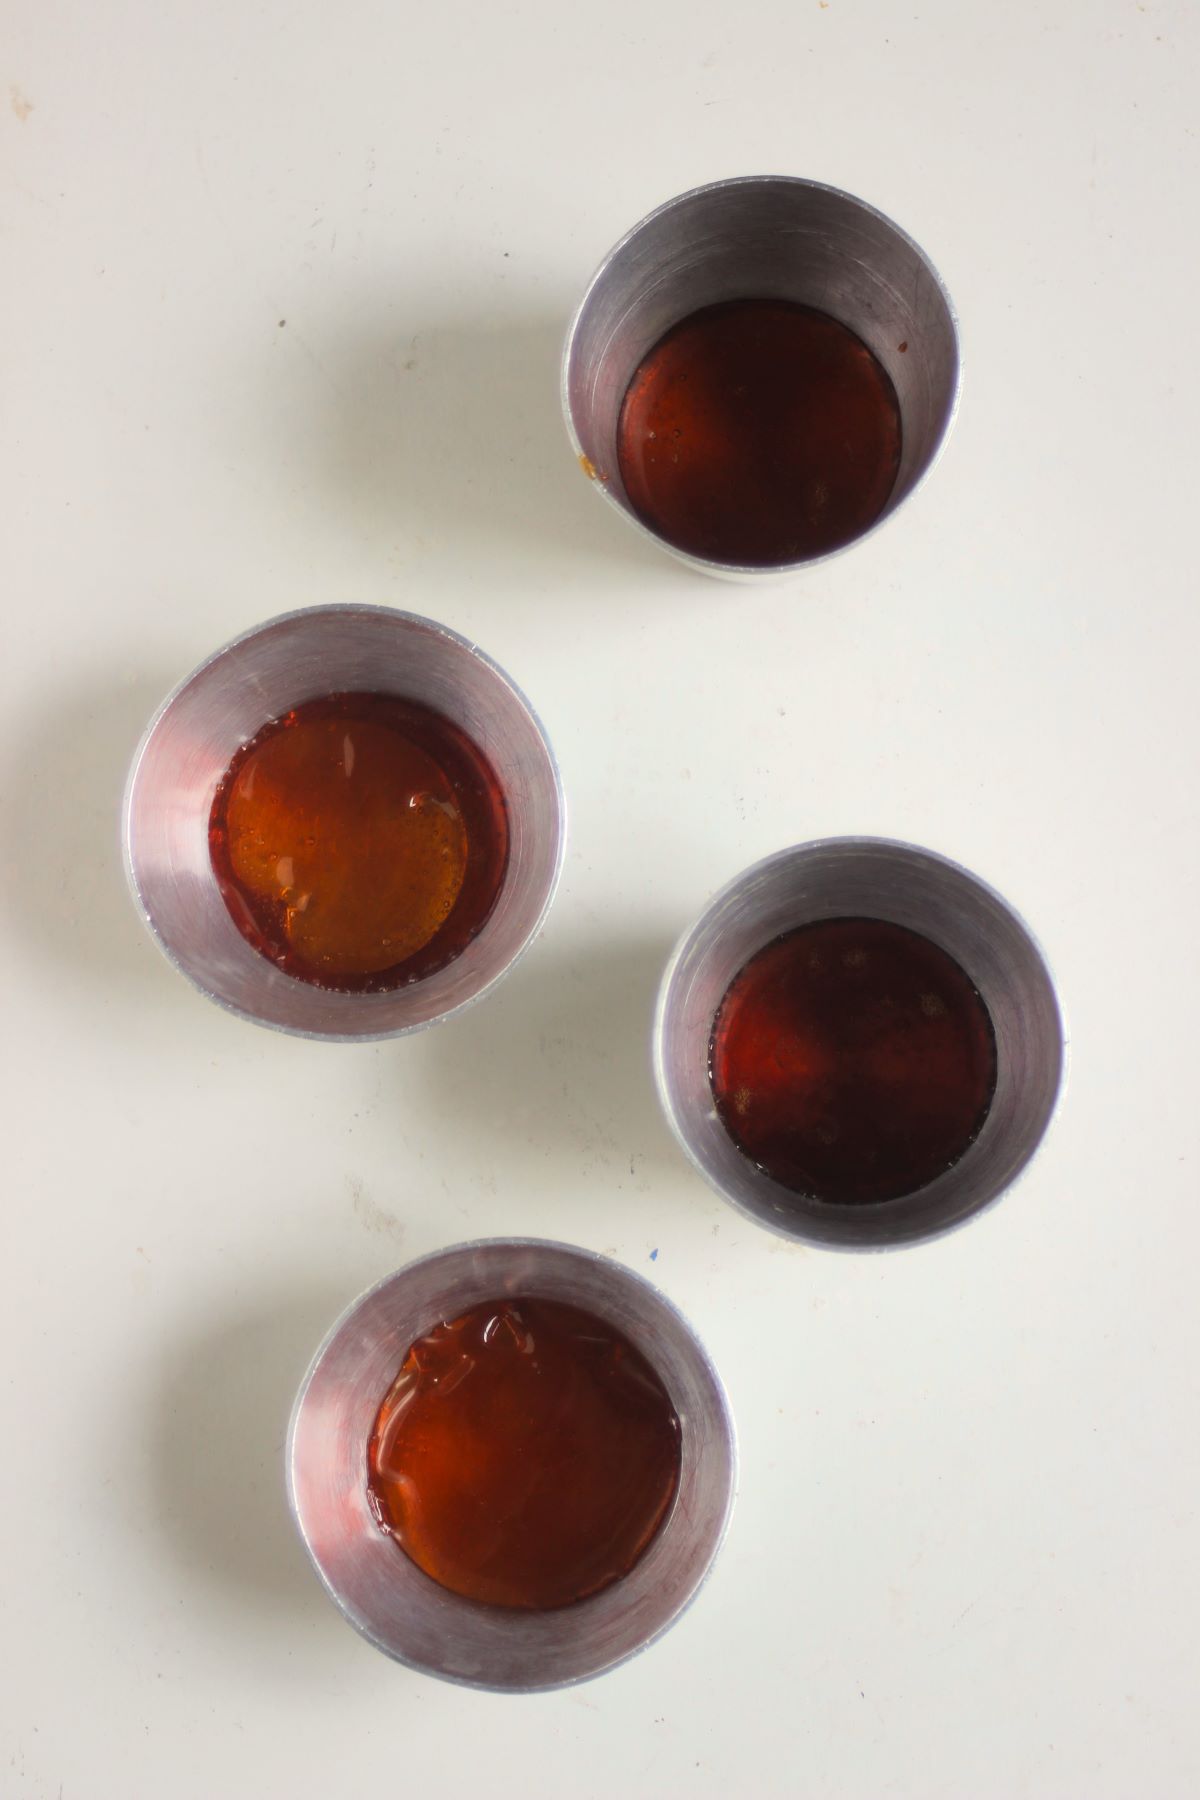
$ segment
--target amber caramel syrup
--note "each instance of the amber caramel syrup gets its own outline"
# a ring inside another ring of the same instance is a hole
[[[852,331],[822,312],[792,302],[750,298],[703,308],[672,327],[644,358],[626,390],[618,426],[618,465],[631,507],[651,529],[681,550],[715,562],[766,567],[815,557],[845,544],[868,528],[883,511],[895,481],[901,452],[901,416],[895,388],[878,359]]]
[[[349,991],[387,991],[432,973],[457,957],[483,926],[496,902],[507,864],[509,832],[505,795],[490,764],[470,738],[442,715],[416,702],[386,695],[341,693],[310,701],[269,722],[239,750],[217,788],[210,815],[209,847],[217,882],[237,927],[255,948],[291,975],[320,986]]]
[[[796,1192],[828,1202],[863,1203],[891,1200],[920,1189],[960,1158],[983,1127],[997,1080],[995,1035],[987,1009],[965,971],[947,953],[915,931],[875,919],[841,918],[812,923],[775,940],[749,960],[730,985],[716,1014],[710,1046],[710,1078],[718,1114],[739,1149],[774,1179]]]
[[[665,1387],[644,1357],[613,1327],[582,1309],[541,1298],[506,1298],[480,1304],[453,1320],[436,1324],[412,1344],[376,1418],[368,1449],[368,1496],[377,1521],[428,1576],[455,1593],[496,1607],[554,1609],[596,1593],[629,1573],[663,1524],[678,1488],[681,1428]]]

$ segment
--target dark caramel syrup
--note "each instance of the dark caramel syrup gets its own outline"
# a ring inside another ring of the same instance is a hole
[[[822,1201],[856,1203],[890,1200],[922,1188],[960,1158],[984,1125],[996,1083],[996,1045],[989,1013],[966,973],[945,951],[912,930],[878,920],[849,918],[820,921],[780,937],[751,958],[731,984],[717,1012],[710,1047],[710,1078],[719,1116],[740,1150],[782,1185]]]
[[[641,362],[625,394],[618,427],[618,461],[626,493],[635,512],[662,538],[694,555],[729,564],[767,566],[813,558],[848,542],[875,522],[892,492],[901,456],[901,416],[895,388],[879,361],[855,334],[823,312],[785,301],[746,298],[702,309],[672,327]]]

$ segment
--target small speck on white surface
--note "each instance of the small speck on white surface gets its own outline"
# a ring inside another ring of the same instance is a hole
[[[371,1792],[398,1765],[409,1795],[671,1800],[751,1792],[768,1800],[1189,1800],[1199,1790],[1195,1406],[1197,853],[1194,596],[1196,193],[1199,12],[1172,0],[897,8],[876,0],[556,4],[383,7],[374,0],[159,0],[64,9],[13,0],[0,113],[4,370],[3,1089],[9,1105],[0,1321],[5,1337],[1,1781],[4,1800],[310,1800]],[[346,1628],[306,1565],[283,1504],[282,1445],[293,1392],[313,1349],[348,1300],[401,1261],[463,1237],[535,1232],[606,1250],[660,1285],[696,1325],[726,1380],[740,1431],[741,1492],[723,1557],[686,1619],[648,1654],[581,1690],[521,1700],[469,1693],[400,1670]],[[162,694],[211,650],[258,620],[307,601],[381,601],[439,617],[495,655],[533,699],[560,756],[572,820],[565,881],[541,941],[488,1001],[444,1028],[388,1045],[331,1048],[254,1030],[193,994],[138,927],[115,849],[127,760]],[[969,864],[1022,908],[1051,953],[1074,1029],[1072,1086],[1052,1137],[1021,1187],[971,1229],[921,1250],[864,1259],[805,1250],[751,1227],[698,1183],[657,1114],[646,1050],[657,979],[680,929],[736,870],[790,841],[855,830],[913,838]],[[881,206],[928,248],[961,312],[967,376],[960,424],[922,495],[872,541],[789,587],[742,590],[692,576],[621,525],[569,454],[557,410],[557,358],[565,323],[600,255],[651,206],[707,178],[779,169],[834,182]]]

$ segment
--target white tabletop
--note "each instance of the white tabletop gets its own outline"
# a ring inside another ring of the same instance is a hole
[[[374,0],[21,0],[9,13],[2,101],[6,863],[4,1383],[2,1795],[18,1800],[616,1796],[1184,1797],[1196,1792],[1197,960],[1195,458],[1199,13],[1179,0],[973,6],[958,0],[795,0],[403,5]],[[344,1625],[309,1569],[285,1513],[280,1447],[294,1385],[327,1324],[358,1290],[409,1257],[472,1235],[547,1234],[606,1251],[653,1278],[696,1324],[725,1377],[741,1434],[741,1495],[715,1576],[685,1620],[645,1656],[580,1689],[520,1700],[459,1690],[392,1665]],[[165,689],[228,636],[287,607],[330,600],[396,603],[475,637],[527,690],[558,748],[572,815],[565,879],[541,942],[485,1005],[413,1040],[348,1049],[283,1038],[228,1017],[174,974],[134,917],[116,854],[118,794],[137,735]],[[1025,913],[1055,962],[1074,1036],[1071,1086],[1054,1132],[1024,1183],[979,1222],[934,1245],[871,1259],[792,1248],[740,1220],[684,1165],[659,1117],[647,1070],[648,1014],[667,948],[717,885],[786,842],[861,830],[927,843],[983,874]],[[676,567],[597,502],[569,455],[557,410],[557,349],[568,313],[601,253],[648,208],[700,180],[761,170],[808,174],[860,193],[907,227],[941,267],[962,314],[967,380],[958,429],[923,494],[871,542],[791,585],[739,590]]]

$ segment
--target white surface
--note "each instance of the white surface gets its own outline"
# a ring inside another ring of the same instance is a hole
[[[601,8],[285,0],[22,0],[8,12],[0,126],[4,219],[6,974],[4,1653],[0,1789],[7,1800],[241,1800],[241,1796],[643,1796],[1182,1797],[1196,1792],[1196,948],[1195,591],[1197,10],[1182,4],[759,3],[621,0]],[[338,1620],[290,1536],[279,1450],[295,1379],[337,1309],[398,1260],[471,1234],[545,1232],[609,1251],[654,1277],[696,1322],[725,1375],[742,1434],[742,1496],[718,1571],[691,1615],[649,1655],[578,1691],[524,1701],[468,1694],[392,1667]],[[134,918],[115,857],[117,795],[140,726],[168,686],[229,635],[288,606],[320,600],[395,601],[470,632],[526,686],[557,745],[573,814],[566,879],[542,942],[486,1006],[418,1040],[355,1050],[287,1040],[227,1018],[170,971]],[[667,947],[717,884],[785,841],[858,829],[915,838],[975,867],[1023,909],[1055,959],[1074,1033],[1073,1082],[1054,1135],[1025,1183],[984,1221],[933,1247],[867,1260],[790,1249],[745,1225],[689,1174],[655,1112],[644,1051],[652,994]],[[874,541],[790,588],[739,591],[661,561],[597,503],[570,460],[557,416],[556,349],[570,306],[610,241],[655,203],[702,179],[761,170],[807,173],[857,191],[909,228],[942,268],[962,314],[968,373],[960,426],[927,490]]]

